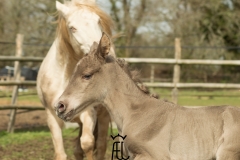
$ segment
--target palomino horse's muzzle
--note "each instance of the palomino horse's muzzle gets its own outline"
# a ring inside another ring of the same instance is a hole
[[[57,116],[65,121],[70,121],[72,118],[74,114],[74,109],[73,109],[68,112],[66,111],[67,107],[66,106],[68,105],[64,104],[61,100],[60,103],[59,101],[55,107],[55,109]]]

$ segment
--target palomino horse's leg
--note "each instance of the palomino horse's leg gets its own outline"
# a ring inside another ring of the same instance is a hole
[[[81,113],[80,118],[81,121],[83,125],[82,126],[82,134],[80,140],[81,146],[85,154],[86,154],[87,160],[93,160],[93,155],[94,145],[95,139],[94,141],[94,136],[93,134],[96,123],[96,110],[95,112],[94,108],[90,108],[85,111]]]
[[[98,122],[97,120],[98,129],[97,134],[98,134],[96,142],[96,154],[94,156],[95,160],[103,160],[106,152],[107,146],[107,138],[109,125],[110,119],[109,113],[107,111],[105,107],[101,106],[102,107],[98,107],[97,114]]]
[[[76,147],[74,153],[74,157],[75,155],[76,160],[83,160],[83,154],[84,154],[80,144],[81,142],[80,143],[80,138],[82,134],[82,125],[79,121],[79,132],[78,136],[76,140]]]
[[[67,158],[67,156],[64,150],[62,134],[62,128],[64,124],[62,120],[57,117],[53,110],[46,108],[47,116],[47,121],[49,128],[51,132],[53,144],[54,144],[55,154],[55,160],[66,160]]]

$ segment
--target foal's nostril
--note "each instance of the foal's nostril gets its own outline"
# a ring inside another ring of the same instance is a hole
[[[57,107],[57,111],[60,113],[64,112],[66,109],[65,105],[63,103],[59,102]]]

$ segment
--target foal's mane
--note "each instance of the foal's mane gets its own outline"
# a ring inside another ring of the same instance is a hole
[[[129,66],[127,62],[123,59],[118,58],[116,61],[121,68],[125,71],[130,78],[131,79],[132,79],[137,87],[144,93],[148,95],[157,99],[159,98],[159,96],[155,94],[151,94],[147,86],[146,86],[141,82],[140,77],[140,72],[137,70],[132,70]]]
[[[112,36],[113,21],[109,15],[107,14],[102,10],[94,3],[89,2],[85,0],[86,1],[83,0],[79,2],[79,0],[74,0],[66,2],[65,3],[67,6],[74,5],[80,9],[82,8],[86,8],[90,11],[96,14],[100,17],[99,25],[101,26],[102,31],[107,33],[110,36]],[[70,37],[67,25],[66,26],[66,21],[62,14],[58,13],[58,22],[57,20],[58,25],[56,35],[59,41],[59,48],[60,52],[65,53],[67,53],[73,56],[76,55],[74,50],[72,46],[70,41]],[[74,57],[75,59],[79,59],[80,58]]]

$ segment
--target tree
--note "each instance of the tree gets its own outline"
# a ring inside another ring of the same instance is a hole
[[[128,46],[132,45],[133,40],[136,35],[137,30],[139,26],[140,26],[147,8],[146,0],[135,1],[131,0],[122,0],[121,2],[117,0],[110,0],[111,6],[111,14],[116,24],[116,26],[117,32],[121,32],[124,34],[124,38],[117,42],[118,45],[123,45]],[[129,57],[130,54],[128,50],[126,50],[125,55],[127,57]]]
[[[208,46],[213,48],[211,49],[183,49],[183,58],[211,59],[240,59],[239,50],[229,50],[222,48],[222,49],[215,46],[239,46],[240,40],[240,35],[239,31],[240,27],[239,8],[239,1],[233,0],[222,1],[216,0],[206,1],[208,0],[182,0],[176,5],[174,14],[172,14],[174,18],[168,23],[171,25],[172,31],[168,36],[173,37],[180,37],[182,41],[182,45],[199,46]],[[240,67],[209,66],[197,65],[192,67],[192,69],[186,68],[185,69],[183,65],[183,76],[186,80],[188,75],[195,75],[199,79],[204,79],[207,81],[208,77],[212,77],[228,73],[238,73],[236,72]]]
[[[19,1],[13,0],[2,0],[0,6],[1,7],[0,12],[0,41],[9,42],[15,42],[16,34],[19,33],[24,34],[24,44],[37,44],[33,46],[31,45],[24,46],[24,56],[44,56],[47,52],[50,46],[39,46],[39,44],[51,44],[53,41],[55,33],[56,25],[52,25],[55,20],[54,13],[56,12],[55,5],[55,1],[41,0],[35,1],[37,0],[23,0]],[[15,47],[12,45],[6,45],[0,44],[1,55],[15,55]],[[11,62],[6,62],[2,63],[0,67],[6,65],[11,65]],[[24,64],[29,66],[33,65],[31,62]]]
[[[219,37],[223,40],[225,45],[228,46],[239,46],[240,42],[240,31],[239,33],[240,25],[240,17],[239,19],[240,10],[239,12],[240,6],[240,2],[238,1],[232,1],[231,0],[232,4],[230,7],[228,3],[222,3],[218,1],[214,2],[216,3],[209,3],[212,5],[206,5],[202,6],[203,16],[202,15],[202,20],[200,20],[200,29],[202,33],[203,33],[205,37],[204,37],[208,42],[211,41],[212,37],[215,36]],[[240,52],[235,50],[234,52],[236,53]],[[240,54],[235,55],[236,56]],[[240,58],[240,56],[237,57]]]

